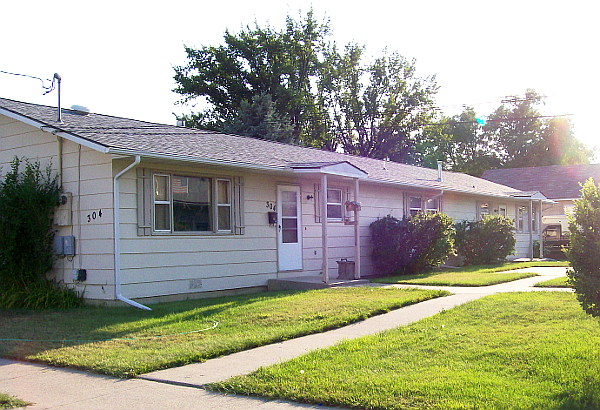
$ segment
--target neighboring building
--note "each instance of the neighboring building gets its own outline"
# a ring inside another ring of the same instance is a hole
[[[545,198],[537,192],[529,193],[471,176],[249,138],[64,109],[59,122],[57,108],[19,102],[0,98],[0,165],[5,169],[15,156],[41,161],[42,167],[50,163],[59,176],[65,201],[56,211],[57,251],[60,255],[52,272],[56,279],[83,291],[89,301],[112,303],[119,300],[129,303],[186,298],[225,291],[264,289],[269,279],[322,275],[324,281],[336,276],[336,259],[349,258],[356,261],[358,275],[373,275],[369,223],[390,214],[399,218],[418,212],[445,212],[456,220],[474,220],[489,212],[505,215],[516,220],[517,234],[516,257],[530,257],[534,234],[539,231],[539,205]],[[362,203],[362,210],[352,211],[355,202]]]
[[[525,191],[539,191],[547,198],[555,202],[544,204],[542,211],[542,229],[549,225],[561,225],[563,232],[568,228],[568,216],[572,211],[574,200],[580,198],[581,185],[588,179],[593,178],[596,184],[600,183],[600,164],[590,164],[588,165],[558,165],[539,167],[533,167],[489,170],[484,172],[481,178],[497,183]]]

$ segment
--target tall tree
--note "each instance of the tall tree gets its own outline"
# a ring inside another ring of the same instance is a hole
[[[434,168],[437,159],[444,162],[444,168],[457,172],[461,172],[476,176],[480,176],[485,170],[499,167],[501,163],[495,150],[491,148],[490,142],[485,134],[475,111],[472,107],[466,107],[462,113],[451,117],[442,116],[440,120],[434,122],[425,128],[426,137],[421,145],[420,151],[422,152],[421,165]]]
[[[224,44],[216,47],[204,46],[197,49],[186,46],[187,65],[175,67],[176,92],[181,95],[181,103],[193,102],[200,97],[205,97],[209,107],[200,113],[183,116],[188,125],[222,130],[226,125],[234,122],[243,101],[250,103],[256,95],[269,94],[280,118],[288,117],[293,127],[292,139],[313,146],[311,139],[316,135],[322,136],[321,128],[313,90],[313,85],[319,78],[324,52],[329,46],[326,40],[330,33],[329,22],[318,23],[311,10],[298,22],[288,15],[285,29],[279,31],[269,26],[262,28],[255,22],[255,28],[248,26],[237,34],[226,31],[224,35]]]
[[[231,133],[257,138],[286,143],[294,143],[293,136],[293,127],[287,116],[280,116],[276,111],[275,106],[269,94],[262,94],[253,97],[251,102],[246,101],[242,101],[241,106],[237,114],[232,123],[225,124],[225,131]]]
[[[421,78],[416,75],[415,61],[409,61],[395,52],[390,54],[386,53],[367,66],[361,63],[363,48],[350,44],[342,55],[335,53],[330,56],[329,73],[325,76],[321,88],[326,96],[325,104],[331,114],[330,126],[336,140],[346,153],[375,158],[388,158],[396,162],[415,163],[415,147],[422,136],[423,125],[428,123],[434,116],[433,99],[438,88],[434,76]]]
[[[496,150],[504,167],[510,168],[530,166],[533,155],[532,149],[539,143],[543,130],[543,122],[540,114],[536,107],[543,102],[543,97],[531,89],[527,89],[524,98],[514,96],[508,99],[490,115],[487,123],[484,129],[488,138],[493,144],[492,149]]]
[[[544,128],[540,139],[536,145],[531,151],[532,155],[531,161],[535,166],[585,164],[589,162],[593,155],[593,150],[588,148],[574,136],[571,122],[568,118],[560,117],[555,117],[545,122]]]

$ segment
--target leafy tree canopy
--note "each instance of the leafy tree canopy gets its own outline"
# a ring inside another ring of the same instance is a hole
[[[225,131],[231,133],[269,140],[287,143],[294,143],[293,136],[293,127],[287,116],[282,117],[276,112],[275,105],[269,94],[261,94],[253,97],[251,102],[246,101],[242,101],[241,106],[233,122],[225,125]]]
[[[600,186],[595,185],[594,180],[590,178],[583,185],[581,191],[581,198],[575,201],[574,214],[569,218],[570,246],[566,253],[573,268],[568,272],[569,283],[574,289],[578,299],[585,312],[595,317],[600,316]]]
[[[292,140],[311,144],[310,139],[319,135],[320,121],[312,117],[316,111],[312,84],[318,79],[323,61],[322,54],[329,46],[326,40],[330,33],[329,22],[318,23],[310,10],[304,19],[297,21],[288,16],[285,30],[277,30],[269,26],[261,27],[255,22],[255,28],[248,26],[236,34],[226,31],[224,35],[224,44],[217,46],[203,46],[198,49],[186,47],[187,65],[175,67],[176,92],[180,94],[182,103],[192,102],[199,97],[205,97],[210,106],[202,112],[185,116],[186,125],[221,130],[239,120],[238,113],[244,101],[251,104],[255,96],[269,95],[278,114],[277,119],[288,118],[293,127]]]
[[[431,121],[435,113],[433,109],[435,94],[438,88],[434,76],[421,78],[416,75],[415,61],[409,61],[396,52],[389,53],[385,50],[382,56],[367,65],[361,62],[363,49],[355,45],[347,45],[345,53],[330,55],[329,71],[321,83],[321,89],[327,99],[324,105],[328,107],[331,114],[331,131],[336,141],[346,153],[382,159],[387,157],[396,162],[415,163],[415,148],[424,137],[423,126]]]
[[[432,166],[436,159],[443,160],[447,169],[479,176],[487,169],[582,164],[588,163],[594,152],[589,149],[574,136],[571,120],[563,117],[543,117],[537,108],[545,98],[529,88],[523,97],[509,97],[483,122],[472,107],[466,107],[461,114],[450,117],[443,117],[426,128],[427,137],[421,148],[421,163],[426,166]]]
[[[226,31],[223,44],[217,47],[203,46],[198,49],[187,47],[187,65],[175,67],[176,92],[182,96],[180,103],[193,102],[196,98],[204,97],[210,106],[202,112],[181,116],[186,125],[238,133],[332,150],[341,149],[352,154],[414,163],[415,145],[422,137],[421,126],[432,118],[433,98],[437,89],[435,77],[420,78],[415,73],[415,62],[407,60],[397,53],[387,53],[370,63],[363,63],[363,48],[353,44],[346,45],[342,53],[338,51],[336,44],[328,41],[330,33],[329,21],[318,23],[310,10],[303,19],[295,20],[288,15],[285,29],[280,31],[270,27],[247,27],[236,34]],[[252,115],[248,115],[252,106],[267,114],[266,105],[272,104],[272,113],[262,124],[282,131],[292,124],[291,138],[263,134],[264,130],[256,125],[258,110]],[[265,98],[270,98],[272,103],[267,104]]]

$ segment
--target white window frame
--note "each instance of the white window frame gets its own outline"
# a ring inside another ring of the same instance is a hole
[[[152,175],[152,216],[153,214],[152,223],[152,227],[154,232],[159,233],[168,233],[172,232],[173,223],[172,200],[171,175],[163,173],[156,173]],[[157,224],[156,219],[157,212],[156,211],[156,205],[168,205],[169,223],[169,229],[156,229]],[[156,200],[156,177],[163,177],[167,178],[167,186],[168,200]]]
[[[486,215],[490,215],[490,210],[491,206],[490,202],[486,201],[477,201],[477,220],[482,220],[485,214]]]
[[[505,217],[508,217],[508,208],[506,204],[500,204],[498,207],[498,215]]]
[[[233,213],[232,202],[232,183],[231,179],[223,178],[215,178],[215,195],[216,210],[215,214],[216,218],[215,227],[218,232],[232,232],[232,217]],[[222,229],[218,226],[219,224],[219,209],[225,207],[229,209],[229,229]],[[218,196],[218,188],[219,182],[227,182],[227,197],[229,201],[228,203],[220,203]]]
[[[516,214],[515,221],[516,229],[517,233],[529,233],[529,216],[524,216],[529,214],[529,207],[526,205],[516,205]]]
[[[410,195],[410,193],[407,197],[407,206],[408,216],[409,218],[414,216],[413,211],[415,212],[415,215],[420,212],[423,212],[423,200],[422,196],[418,195]],[[419,200],[419,207],[412,207],[411,201],[413,198]]]
[[[426,200],[421,202],[424,203],[425,213],[433,214],[441,212],[441,200],[440,196],[435,198],[429,198],[425,199]],[[437,202],[437,207],[433,208],[434,207],[430,207],[427,205],[431,202]]]
[[[233,182],[232,178],[217,177],[204,175],[198,175],[182,173],[154,172],[152,175],[152,233],[162,235],[168,234],[175,235],[203,235],[219,233],[220,234],[233,234],[233,192],[232,190]],[[211,192],[210,203],[212,214],[212,230],[208,231],[174,231],[173,188],[172,184],[173,175],[191,178],[205,178],[210,180]],[[170,226],[169,230],[162,230],[156,229],[156,205],[168,205],[169,210]],[[168,200],[157,201],[155,195],[156,188],[155,183],[155,176],[167,177],[168,183]],[[224,230],[218,228],[218,212],[219,206],[225,206],[229,207],[230,223],[229,222],[230,229]],[[218,204],[217,181],[228,181],[228,190],[229,204]]]
[[[329,197],[328,193],[326,199],[327,197],[326,205],[328,209],[331,206],[340,206],[340,218],[333,218],[329,216],[331,214],[327,211],[327,221],[338,222],[344,221],[345,214],[344,211],[345,207],[344,206],[344,190],[341,188],[331,187],[330,189],[328,186],[327,192],[334,191],[340,192],[339,193],[340,202],[329,202]]]

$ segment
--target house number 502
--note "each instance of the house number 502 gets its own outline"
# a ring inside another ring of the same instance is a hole
[[[92,220],[96,220],[97,218],[101,218],[103,214],[101,209],[97,211],[94,211],[91,213],[87,215],[87,221],[89,224]]]

